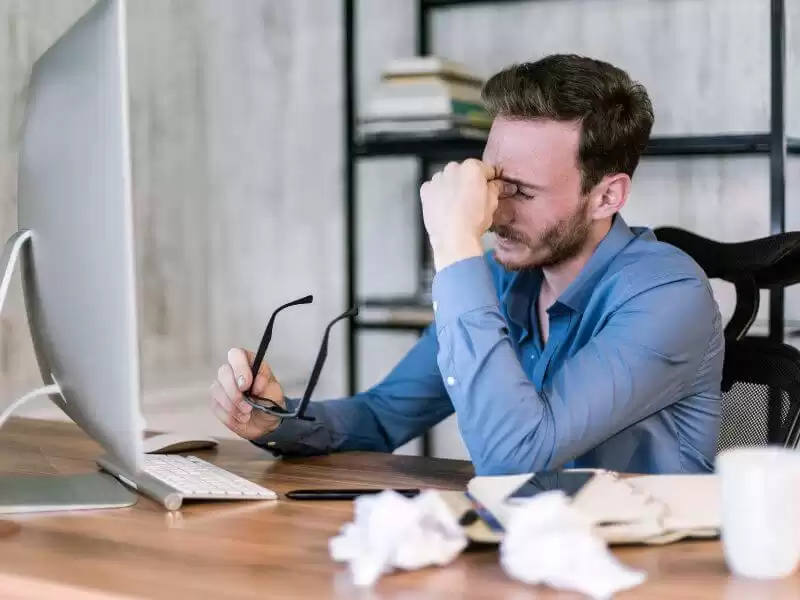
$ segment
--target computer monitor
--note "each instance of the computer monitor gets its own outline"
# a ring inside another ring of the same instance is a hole
[[[7,243],[0,304],[19,253],[27,313],[34,349],[45,384],[57,384],[59,391],[49,398],[130,473],[140,472],[143,453],[144,420],[141,413],[138,329],[137,322],[127,70],[126,0],[100,0],[35,63],[30,80],[19,155],[18,211],[19,233]],[[50,477],[46,481],[5,477],[0,482],[0,512],[124,506],[135,503],[137,496],[111,476],[99,471],[75,484],[66,477]]]

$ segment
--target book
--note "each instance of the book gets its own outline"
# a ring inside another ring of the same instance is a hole
[[[382,84],[370,99],[369,106],[373,108],[382,103],[402,102],[409,99],[426,98],[447,98],[453,101],[483,109],[483,104],[480,88],[474,88],[452,83],[436,78],[425,78],[411,82],[398,82],[392,81]]]
[[[401,323],[425,326],[432,323],[434,316],[431,303],[425,303],[413,296],[411,297],[376,298],[363,300],[359,305],[359,319],[363,322],[378,322]]]
[[[422,118],[426,117],[433,118],[456,116],[465,118],[472,126],[482,126],[488,129],[491,124],[491,118],[482,105],[456,100],[444,95],[432,96],[425,96],[402,98],[378,98],[369,105],[362,120],[366,122],[378,120],[395,119],[408,119],[412,117]]]
[[[381,119],[366,121],[359,124],[358,131],[359,136],[363,139],[392,135],[412,135],[416,136],[449,134],[453,137],[465,137],[477,139],[485,139],[488,134],[487,128],[480,126],[475,126],[469,122],[455,118],[435,116],[431,118],[418,118]]]
[[[479,86],[483,85],[483,78],[472,72],[463,64],[438,56],[413,56],[393,59],[385,67],[382,74],[382,79],[399,79],[423,75],[434,75],[444,79],[455,80]]]

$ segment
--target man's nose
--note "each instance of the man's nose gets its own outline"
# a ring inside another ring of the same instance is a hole
[[[493,216],[493,226],[503,226],[511,224],[513,221],[514,215],[513,204],[510,198],[499,198],[497,208]]]

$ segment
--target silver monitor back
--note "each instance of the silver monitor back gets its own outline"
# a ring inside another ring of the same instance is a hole
[[[141,469],[144,421],[140,405],[140,377],[134,251],[129,117],[128,106],[125,0],[100,0],[35,63],[31,77],[19,159],[18,211],[20,228],[33,232],[22,254],[23,283],[30,327],[37,358],[45,383],[58,383],[62,393],[50,399],[133,474]]]

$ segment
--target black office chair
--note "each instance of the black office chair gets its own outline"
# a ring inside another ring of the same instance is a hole
[[[800,439],[800,351],[789,345],[747,335],[758,312],[761,289],[774,289],[800,283],[800,232],[791,232],[740,243],[721,243],[678,228],[664,227],[655,230],[656,237],[683,250],[695,260],[711,279],[721,279],[734,284],[736,292],[736,303],[733,314],[725,327],[726,344],[722,386],[722,420],[718,449],[749,445],[778,445],[796,448]]]
[[[754,445],[778,445],[796,449],[800,436],[800,351],[791,346],[760,338],[746,338],[727,342],[723,371],[722,389],[723,393],[722,408],[723,413],[718,446],[719,451],[732,447]]]
[[[735,286],[736,302],[734,312],[725,329],[726,340],[741,340],[748,332],[759,310],[760,290],[781,288],[800,283],[800,232],[789,232],[744,242],[726,243],[715,241],[679,228],[671,227],[662,227],[654,230],[656,237],[660,240],[680,248],[694,259],[710,278],[728,281]]]

